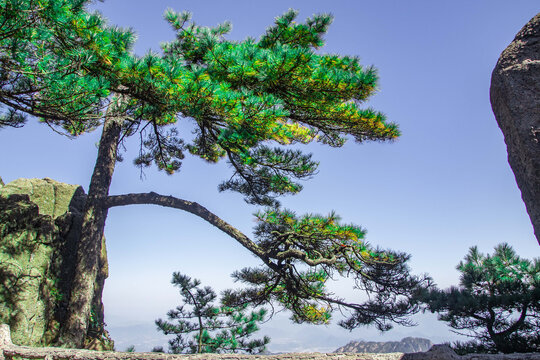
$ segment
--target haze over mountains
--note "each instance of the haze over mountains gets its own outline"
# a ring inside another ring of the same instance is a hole
[[[405,353],[424,352],[429,350],[433,344],[429,339],[411,337],[407,337],[399,341],[376,342],[372,341],[352,341],[347,344],[335,350],[334,353],[352,352],[355,353],[387,353],[398,352]]]

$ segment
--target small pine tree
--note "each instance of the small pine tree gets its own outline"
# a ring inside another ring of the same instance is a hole
[[[257,324],[265,320],[266,308],[246,314],[247,305],[239,307],[216,306],[212,303],[218,298],[212,288],[208,287],[200,288],[200,280],[192,279],[188,276],[175,272],[173,276],[172,283],[180,288],[183,304],[168,312],[168,319],[176,323],[165,321],[161,319],[156,320],[157,329],[167,335],[176,334],[175,338],[169,341],[169,349],[171,353],[179,354],[186,353],[228,353],[245,352],[250,354],[263,352],[270,340],[266,335],[263,339],[249,340],[250,335],[259,330]],[[186,334],[193,334],[192,338],[187,337]]]
[[[520,258],[508,244],[504,243],[497,246],[493,255],[485,255],[479,252],[477,247],[471,247],[469,252],[456,268],[461,272],[460,287],[452,287],[446,290],[432,289],[423,291],[420,297],[430,311],[439,313],[439,320],[446,321],[454,330],[465,330],[465,334],[459,331],[454,332],[476,338],[472,342],[456,343],[455,347],[460,353],[475,352],[531,352],[540,351],[540,270],[540,258],[529,260]]]

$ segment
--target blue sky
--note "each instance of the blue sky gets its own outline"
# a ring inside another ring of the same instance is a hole
[[[369,243],[412,253],[411,266],[415,273],[429,273],[441,288],[457,284],[459,276],[455,268],[470,246],[477,245],[484,252],[489,252],[500,242],[509,242],[522,257],[539,257],[540,251],[513,175],[508,164],[505,144],[490,107],[489,90],[491,72],[500,54],[523,25],[540,10],[537,0],[383,1],[346,0],[322,1],[199,0],[195,1],[155,0],[109,0],[94,5],[113,24],[134,29],[138,36],[135,52],[140,55],[151,49],[159,52],[159,42],[171,40],[173,33],[161,16],[166,8],[191,11],[196,22],[203,25],[213,25],[228,20],[234,24],[230,38],[240,40],[248,36],[259,37],[275,17],[292,8],[299,10],[301,19],[316,13],[332,13],[335,18],[320,52],[359,56],[363,64],[376,66],[380,76],[380,90],[367,105],[384,112],[391,121],[398,123],[403,134],[397,142],[357,144],[350,140],[343,148],[334,149],[315,144],[303,148],[320,161],[319,174],[303,184],[305,189],[296,196],[282,199],[284,206],[300,213],[328,213],[334,209],[344,221],[359,224],[368,230]],[[259,264],[255,258],[234,241],[197,218],[176,210],[147,206],[133,206],[111,209],[106,226],[110,271],[104,294],[106,321],[119,350],[133,343],[139,352],[167,342],[155,330],[153,321],[178,304],[180,297],[170,283],[172,271],[180,271],[196,278],[219,291],[234,285],[229,276],[234,270]],[[23,129],[0,130],[0,175],[6,183],[19,177],[38,178],[48,177],[87,188],[97,152],[98,131],[73,140],[58,135],[31,119]],[[131,161],[137,154],[137,142],[128,142],[124,162],[117,165],[110,194],[152,191],[199,202],[247,234],[251,234],[255,207],[246,205],[239,194],[217,192],[217,185],[232,174],[226,164],[209,165],[197,159],[187,157],[180,172],[171,177],[150,168],[142,179]],[[331,351],[351,340],[398,340],[406,336],[422,336],[438,342],[457,338],[433,314],[415,316],[419,326],[412,328],[397,328],[383,335],[370,328],[359,328],[350,333],[335,326],[294,325],[287,320],[287,314],[280,313],[259,332],[271,336],[270,351]],[[346,280],[332,286],[336,293],[351,299],[360,296]],[[178,123],[181,132],[189,133],[189,119]]]

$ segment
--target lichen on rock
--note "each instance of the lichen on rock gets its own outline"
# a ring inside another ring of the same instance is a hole
[[[44,179],[18,179],[0,187],[0,323],[10,324],[13,342],[18,345],[45,346],[53,344],[57,337],[59,326],[64,317],[74,271],[76,251],[82,222],[82,212],[86,196],[81,186],[65,184],[46,178]],[[103,326],[103,306],[101,299],[104,281],[107,276],[107,260],[104,243],[100,264],[101,271],[97,280],[93,306],[94,319],[89,330],[86,343],[95,349],[109,350],[113,348],[113,344]]]

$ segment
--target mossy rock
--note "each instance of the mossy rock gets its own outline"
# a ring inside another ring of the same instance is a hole
[[[84,191],[81,186],[61,183],[48,178],[42,179],[17,179],[3,186],[0,190],[0,196],[7,197],[12,194],[23,195],[28,195],[31,202],[37,205],[39,209],[39,214],[44,215],[48,215],[55,219],[66,214],[69,211],[81,212],[83,208],[85,199]]]
[[[80,235],[82,216],[86,196],[81,186],[65,184],[47,178],[43,179],[18,179],[0,187],[0,323],[10,324],[12,340],[17,345],[46,346],[53,344],[58,335],[58,328],[64,317],[75,267],[77,245]],[[104,242],[100,265],[100,273],[97,280],[93,306],[95,316],[98,320],[89,331],[89,338],[103,340],[105,344],[99,350],[112,349],[112,343],[103,327],[103,306],[101,300],[104,281],[107,276],[107,260]]]

